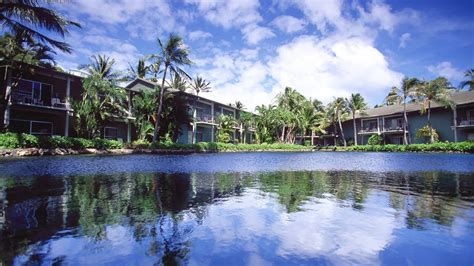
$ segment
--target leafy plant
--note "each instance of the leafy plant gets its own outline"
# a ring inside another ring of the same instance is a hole
[[[383,144],[384,139],[383,136],[377,134],[373,134],[375,135],[370,136],[368,140],[368,145],[379,145]]]
[[[430,127],[429,125],[425,125],[425,126],[419,129],[416,133],[415,137],[419,140],[421,140],[425,142],[438,142],[439,138],[439,136],[435,129]]]

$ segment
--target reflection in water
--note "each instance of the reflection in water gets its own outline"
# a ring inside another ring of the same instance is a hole
[[[4,264],[45,262],[96,263],[112,263],[125,260],[135,263],[160,263],[231,264],[292,263],[296,264],[333,263],[416,263],[445,264],[450,263],[473,264],[474,256],[469,251],[474,245],[474,179],[472,175],[442,172],[376,173],[353,171],[302,171],[296,172],[240,173],[179,173],[145,173],[57,177],[41,176],[22,178],[0,177],[0,207],[6,218],[0,221],[0,257]]]

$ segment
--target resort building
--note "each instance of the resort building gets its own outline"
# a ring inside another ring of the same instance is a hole
[[[19,78],[14,69],[4,65],[0,70],[1,79],[0,96],[6,100],[2,119],[4,124],[8,126],[10,132],[25,133],[42,136],[51,136],[55,135],[66,136],[76,136],[74,129],[74,111],[71,105],[71,99],[80,101],[83,90],[82,85],[82,77],[76,73],[67,73],[39,67],[35,67],[33,72],[23,72]],[[215,141],[217,128],[216,118],[220,114],[229,115],[238,120],[242,111],[227,105],[184,92],[176,91],[172,93],[185,93],[189,101],[189,110],[194,122],[188,125],[181,125],[182,129],[178,142],[183,144],[190,143]],[[135,117],[119,117],[107,122],[101,130],[100,136],[104,138],[130,142],[136,139],[136,130],[134,124]],[[127,90],[128,97],[127,102],[130,113],[132,109],[132,98],[142,90],[154,89],[155,83],[142,79],[136,79],[122,89]],[[242,136],[247,143],[252,143],[254,138],[252,132],[236,125],[231,136],[234,141],[240,141]],[[192,106],[196,106],[196,112],[192,113]],[[11,95],[8,100],[5,95]]]
[[[464,91],[454,93],[450,96],[455,105],[453,109],[441,105],[435,102],[431,102],[431,124],[438,134],[440,141],[445,141],[456,142],[470,140],[474,140],[474,91]],[[386,144],[403,144],[404,126],[403,112],[404,108],[402,104],[379,107],[367,110],[364,113],[356,115],[356,124],[357,140],[358,144],[367,144],[368,138],[372,135],[377,134],[383,136]],[[422,143],[423,141],[416,138],[416,132],[421,128],[427,124],[427,112],[421,114],[422,106],[418,103],[407,103],[406,106],[408,123],[407,128],[408,138],[411,143]],[[333,145],[336,138],[339,139],[340,133],[338,127],[331,126],[328,130],[328,134],[321,137],[320,145]],[[348,141],[353,141],[354,137],[354,133],[353,120],[351,119],[343,122],[344,138]]]
[[[185,95],[189,99],[190,113],[194,122],[189,125],[181,125],[181,134],[178,139],[178,143],[183,143],[212,142],[216,142],[217,126],[218,128],[217,117],[222,114],[233,117],[234,119],[238,120],[242,111],[234,107],[192,94],[180,91],[169,89],[173,93],[180,93]],[[254,130],[250,129],[244,130],[241,124],[234,127],[231,135],[232,141],[243,141],[247,143],[253,143],[254,137]],[[157,84],[148,80],[137,78],[125,87],[130,91],[131,94],[136,94],[143,90],[153,90]]]

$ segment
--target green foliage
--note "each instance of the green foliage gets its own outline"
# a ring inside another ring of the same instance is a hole
[[[377,134],[373,134],[375,135],[370,136],[368,140],[368,145],[379,145],[383,144],[384,138],[383,140],[383,136]]]
[[[439,136],[438,134],[434,128],[431,128],[427,125],[424,126],[417,131],[415,137],[417,138],[415,139],[421,140],[425,142],[430,142],[431,136],[435,142],[439,141]]]
[[[440,142],[432,144],[421,144],[399,145],[392,144],[382,145],[363,145],[347,147],[346,151],[354,151],[377,152],[455,152],[470,153],[474,153],[474,142],[467,141],[463,142]]]
[[[226,115],[220,114],[217,118],[218,127],[216,128],[218,129],[217,138],[218,142],[229,143],[232,139],[231,135],[233,131],[233,127],[236,126],[236,121],[233,117]]]
[[[0,134],[0,147],[5,148],[16,148],[20,147],[20,142],[17,134],[13,133],[3,133],[5,134]]]
[[[116,149],[120,149],[123,148],[123,143],[120,142],[116,140],[112,140],[96,138],[96,139],[93,140],[94,146],[94,148],[102,150]]]
[[[0,134],[0,148],[41,148],[50,149],[54,148],[73,149],[83,149],[87,148],[108,149],[118,149],[123,147],[123,144],[119,142],[114,140],[100,139],[99,138],[92,140],[80,138],[76,138],[60,136],[46,137],[39,137],[32,135],[21,133],[23,134],[11,133]]]
[[[133,141],[130,145],[130,148],[139,149],[147,149],[151,147],[151,143],[145,140],[139,140],[141,139]]]

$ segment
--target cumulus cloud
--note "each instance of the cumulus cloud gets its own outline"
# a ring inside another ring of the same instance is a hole
[[[390,69],[387,61],[382,53],[373,47],[371,43],[359,38],[343,39],[329,39],[321,40],[313,36],[302,36],[285,45],[278,48],[276,57],[269,62],[270,75],[276,82],[275,90],[280,90],[286,86],[291,86],[302,92],[305,96],[319,99],[326,102],[337,96],[346,96],[355,91],[359,92],[369,99],[373,99],[385,93],[385,89],[398,83],[403,75]]]
[[[451,62],[445,61],[435,65],[431,65],[427,67],[428,71],[438,76],[441,76],[446,78],[449,80],[453,80],[458,81],[462,80],[464,75],[462,71],[454,67]]]
[[[204,18],[215,25],[219,25],[227,29],[233,27],[240,26],[261,21],[262,19],[258,11],[260,5],[258,0],[223,1],[217,0],[185,0],[189,4],[193,4],[197,6],[198,10]]]
[[[286,33],[294,33],[303,30],[304,28],[307,24],[307,22],[302,19],[299,19],[295,17],[286,15],[276,17],[271,24],[273,25],[281,31],[285,32]]]
[[[400,37],[400,42],[399,47],[401,48],[405,48],[407,43],[411,38],[411,34],[409,33],[403,33]]]
[[[255,24],[249,24],[242,29],[242,32],[246,41],[250,44],[254,45],[265,39],[271,38],[275,36],[275,34],[268,28],[259,26]]]
[[[202,39],[206,39],[212,37],[212,35],[211,33],[199,30],[195,31],[193,31],[189,33],[189,39],[192,41],[194,41]]]

